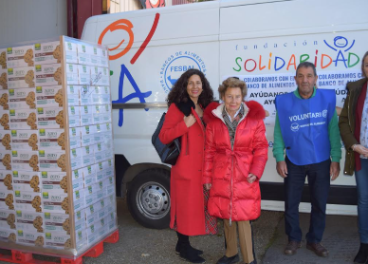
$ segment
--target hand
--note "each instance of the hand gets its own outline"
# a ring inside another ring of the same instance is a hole
[[[253,174],[251,173],[249,174],[247,179],[248,183],[252,183],[258,178]]]
[[[331,162],[330,169],[331,180],[333,181],[339,176],[340,170],[340,163],[338,162]]]
[[[286,178],[288,173],[288,171],[287,166],[285,161],[279,161],[278,163],[277,161],[277,165],[276,167],[278,174],[284,178]]]
[[[357,144],[353,145],[353,147],[354,151],[366,157],[368,157],[368,149],[363,146],[359,144]]]
[[[211,183],[208,183],[204,184],[204,186],[206,190],[210,190],[212,186],[212,184]]]
[[[184,121],[186,125],[188,128],[192,126],[194,123],[195,125],[196,120],[194,116],[191,114],[189,116],[185,116],[184,119]]]

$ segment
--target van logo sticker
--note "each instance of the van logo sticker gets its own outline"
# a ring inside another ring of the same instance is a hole
[[[100,35],[97,43],[101,45],[105,36],[109,32],[113,32],[116,30],[123,30],[127,32],[129,36],[128,44],[126,44],[125,48],[121,47],[126,40],[125,39],[121,40],[119,44],[113,48],[109,48],[109,51],[112,52],[118,49],[122,48],[122,50],[118,53],[113,55],[109,55],[109,60],[115,60],[125,55],[131,48],[134,42],[133,24],[129,20],[125,19],[121,19],[112,23],[105,28]],[[159,21],[160,15],[159,13],[156,13],[153,24],[146,38],[135,54],[129,63],[134,64],[145,49],[152,38],[156,30]]]
[[[206,72],[206,65],[202,59],[197,53],[189,51],[179,51],[174,54],[168,56],[162,65],[160,72],[160,84],[166,93],[169,93],[171,89],[182,74],[189,69],[197,69],[201,71],[205,74]]]

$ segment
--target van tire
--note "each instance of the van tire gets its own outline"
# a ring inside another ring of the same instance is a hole
[[[164,169],[149,169],[140,173],[134,178],[129,187],[127,193],[127,202],[128,208],[133,218],[139,223],[146,228],[161,229],[168,228],[170,221],[170,206],[171,202],[170,197],[170,172]]]

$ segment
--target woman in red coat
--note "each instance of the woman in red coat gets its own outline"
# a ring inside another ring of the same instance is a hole
[[[178,239],[176,250],[182,258],[193,263],[203,263],[206,261],[200,256],[203,251],[192,248],[189,242],[189,236],[203,235],[216,232],[216,220],[208,215],[206,215],[205,208],[206,199],[202,182],[202,176],[204,152],[204,148],[205,128],[202,120],[203,110],[213,99],[213,92],[207,80],[201,71],[194,69],[190,69],[184,73],[177,81],[169,94],[167,99],[169,108],[165,118],[163,126],[159,135],[160,140],[165,144],[172,142],[176,138],[181,137],[181,152],[177,161],[171,170],[171,218],[170,227],[177,231]]]
[[[253,251],[252,234],[250,222],[260,216],[260,205],[261,199],[259,181],[263,173],[267,159],[268,145],[265,135],[265,126],[263,121],[265,114],[263,107],[255,101],[243,102],[247,90],[244,82],[236,78],[227,78],[218,89],[224,103],[216,107],[206,118],[210,120],[206,129],[205,159],[203,181],[205,188],[210,189],[210,196],[208,204],[209,213],[213,216],[224,219],[225,238],[227,246],[226,253],[222,258],[218,260],[217,264],[227,264],[239,262],[237,244],[237,225],[242,256],[245,263],[256,263]],[[213,102],[207,109],[215,108]]]

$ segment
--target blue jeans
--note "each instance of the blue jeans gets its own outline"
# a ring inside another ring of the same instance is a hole
[[[361,159],[361,163],[362,167],[360,171],[355,171],[356,183],[357,183],[358,203],[358,222],[360,238],[361,243],[368,244],[368,159]]]
[[[299,225],[299,206],[301,199],[306,176],[308,177],[308,183],[312,208],[311,211],[309,231],[306,236],[307,243],[320,243],[322,239],[325,227],[326,209],[328,194],[330,186],[330,167],[331,161],[327,160],[319,163],[298,166],[294,164],[286,157],[286,161],[288,172],[288,176],[284,179],[285,193],[285,230],[288,237],[289,241],[295,241],[300,242],[302,239],[302,232]]]

